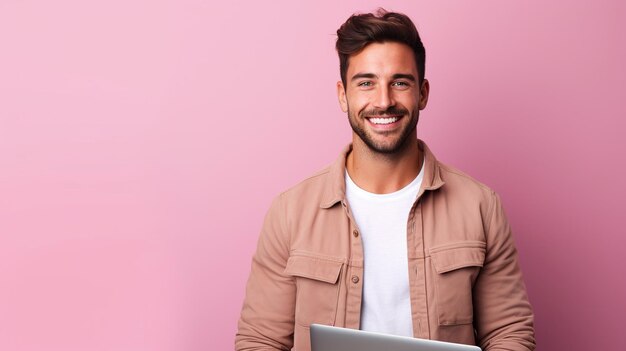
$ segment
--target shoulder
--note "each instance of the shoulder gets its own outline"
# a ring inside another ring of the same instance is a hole
[[[437,161],[441,176],[443,181],[449,186],[457,187],[461,187],[470,191],[475,191],[481,193],[491,193],[494,191],[483,183],[477,180],[471,176],[464,172],[454,167],[444,163]]]
[[[280,211],[284,216],[289,217],[304,211],[309,212],[313,212],[320,208],[326,190],[331,182],[330,179],[330,166],[318,171],[278,194],[274,199],[272,206],[270,208],[270,212]]]
[[[318,194],[322,192],[327,182],[329,176],[330,170],[330,166],[327,166],[308,177],[304,179],[298,183],[288,188],[282,192],[279,196],[286,199],[300,198],[303,196],[310,196],[314,194]]]
[[[497,194],[488,186],[462,171],[452,166],[437,161],[441,178],[445,183],[440,190],[448,197],[452,198],[456,201],[471,206],[480,206],[483,212],[488,212],[494,205],[497,200]]]
[[[463,223],[465,227],[474,229],[477,233],[482,232],[483,237],[489,248],[509,240],[510,230],[500,198],[496,192],[486,185],[465,173],[449,165],[439,163],[439,169],[444,185],[433,194],[433,199],[436,207],[446,212],[457,223]]]

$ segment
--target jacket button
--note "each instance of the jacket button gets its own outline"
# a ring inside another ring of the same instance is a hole
[[[353,230],[353,235],[354,237],[358,237],[359,235],[359,234],[358,230],[354,229],[356,230]]]
[[[355,275],[351,277],[351,279],[354,284],[357,284],[359,281],[359,277]]]

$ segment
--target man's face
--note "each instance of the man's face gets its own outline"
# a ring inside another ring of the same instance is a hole
[[[428,98],[429,84],[425,79],[420,87],[413,51],[408,45],[394,42],[371,43],[357,54],[350,56],[345,87],[341,81],[337,83],[339,100],[343,111],[347,113],[353,132],[353,144],[361,141],[372,151],[388,154],[396,153],[402,150],[410,138],[415,138],[415,131],[419,116],[419,111],[425,108]]]

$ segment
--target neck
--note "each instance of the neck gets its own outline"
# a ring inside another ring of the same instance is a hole
[[[355,137],[353,140],[353,148],[347,158],[346,165],[347,170],[350,177],[355,183],[359,187],[371,193],[382,194],[394,192],[403,188],[416,178],[420,171],[423,161],[423,156],[418,147],[417,138],[411,138],[407,140],[405,145],[397,152],[389,154],[380,153],[372,150],[362,142],[361,138]]]

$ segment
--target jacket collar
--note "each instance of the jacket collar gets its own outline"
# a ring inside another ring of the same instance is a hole
[[[346,161],[347,155],[352,151],[352,144],[348,144],[344,149],[340,155],[336,160],[329,168],[328,176],[324,187],[322,199],[320,206],[322,208],[329,208],[333,206],[337,203],[345,200],[345,181]],[[424,171],[424,176],[419,194],[421,195],[425,190],[436,190],[445,184],[441,177],[439,163],[426,144],[422,140],[418,139],[418,146],[423,153],[425,158]]]

